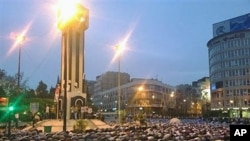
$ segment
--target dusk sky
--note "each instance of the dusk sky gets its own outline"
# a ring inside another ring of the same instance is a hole
[[[121,72],[126,72],[130,74],[131,78],[156,78],[167,84],[174,85],[185,84],[189,84],[205,76],[209,76],[208,57],[207,43],[213,36],[212,25],[215,23],[249,13],[250,13],[250,0],[82,0],[81,2],[85,7],[89,9],[89,27],[85,33],[85,74],[87,80],[95,80],[97,76],[108,71],[118,71],[118,62],[111,62],[116,50],[113,48],[121,41],[128,37],[126,46],[127,50],[122,54],[121,61]],[[21,70],[24,74],[23,81],[28,79],[28,86],[35,89],[41,80],[48,85],[48,88],[55,87],[58,75],[60,77],[61,33],[57,28],[56,17],[55,0],[0,0],[0,69],[4,69],[8,75],[15,75],[18,70],[18,49],[15,45],[15,36],[24,32],[26,39],[21,45]]]

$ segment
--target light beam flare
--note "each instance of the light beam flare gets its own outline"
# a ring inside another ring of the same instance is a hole
[[[22,43],[25,37],[25,36],[29,30],[32,24],[32,22],[29,23],[29,24],[25,26],[24,30],[20,33],[19,34],[12,32],[10,34],[10,39],[14,40],[15,41],[9,50],[7,54],[8,55],[9,55],[13,52],[15,48],[17,48],[18,45]]]
[[[126,44],[128,41],[133,31],[134,30],[130,30],[123,40],[116,46],[115,45],[116,53],[113,58],[111,62],[115,62],[113,61],[117,60],[117,58],[121,56],[122,53],[128,49],[126,45]]]

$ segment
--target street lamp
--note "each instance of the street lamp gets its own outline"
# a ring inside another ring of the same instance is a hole
[[[138,114],[138,111],[140,114],[140,112],[142,109],[141,110],[142,106],[142,103],[141,105],[142,101],[142,94],[144,90],[144,89],[143,85],[142,85],[138,87],[137,90],[135,98],[135,100],[134,105],[135,103],[134,111],[134,115]],[[139,112],[137,109],[137,107],[139,107]]]
[[[170,99],[171,101],[172,106],[170,107],[174,108],[175,107],[174,96],[174,92],[171,92],[170,97],[172,98]]]
[[[120,108],[121,104],[121,100],[120,102],[121,98],[119,97],[121,97],[120,82],[120,55],[121,51],[120,53],[121,49],[120,46],[116,46],[116,50],[118,54],[118,124],[122,123],[121,122],[121,117],[119,116],[121,116],[120,112],[121,108],[120,110],[121,106]]]
[[[170,94],[171,98],[175,97],[174,96],[174,92],[173,92]]]
[[[120,66],[121,62],[120,64],[121,55],[125,48],[124,42],[123,44],[121,44],[117,46],[116,46],[115,50],[116,48],[116,56],[118,59],[117,58],[118,62],[118,124],[121,124],[121,112],[120,114],[121,110],[120,112],[121,108],[121,91],[120,84],[121,86],[120,81]]]
[[[230,108],[233,108],[234,107],[234,101],[233,100],[230,100]],[[233,115],[233,110],[232,111],[231,110],[229,110],[229,114],[232,112]],[[231,116],[229,115],[229,116]],[[234,116],[232,115],[232,116]]]
[[[187,114],[187,110],[186,99],[183,100],[184,104],[184,110],[186,116]]]
[[[174,111],[176,104],[175,106],[174,92],[173,90],[170,95],[170,102],[171,106],[170,104],[169,107],[171,110],[170,115],[173,116],[175,112]]]
[[[232,100],[230,100],[230,104],[233,108],[233,105],[234,101]]]
[[[142,92],[144,88],[142,87],[144,86],[140,86],[138,89],[139,92]]]
[[[17,35],[16,38],[16,42],[20,45],[18,46],[19,50],[18,65],[18,67],[17,80],[18,78],[17,82],[18,90],[20,87],[20,68],[21,54],[21,43],[25,40],[25,36],[23,35]]]

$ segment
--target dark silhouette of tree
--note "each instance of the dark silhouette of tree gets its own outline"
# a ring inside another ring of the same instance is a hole
[[[200,95],[198,94],[196,89],[190,85],[188,84],[181,84],[183,85],[179,85],[177,86],[177,90],[176,92],[178,96],[182,99],[186,99],[187,101],[187,99],[194,100],[200,97]]]
[[[40,81],[36,89],[36,95],[39,97],[44,98],[48,96],[48,94],[47,85],[42,81]]]
[[[5,75],[6,77],[6,73],[5,70],[1,69],[0,70],[0,81]]]
[[[187,113],[190,109],[190,105],[193,103],[197,103],[199,101],[200,97],[200,96],[197,92],[197,90],[193,87],[191,86],[193,85],[186,84],[183,84],[176,86],[176,103],[180,103],[176,105],[178,106],[176,107],[178,111],[182,111],[183,115],[187,116],[188,113]]]
[[[28,80],[22,80],[20,83],[20,90],[17,86],[17,77],[13,75],[14,76],[9,75],[2,69],[0,69],[0,96],[5,96],[9,97],[9,102],[16,107],[14,111],[20,113],[20,120],[24,121],[28,121],[32,119],[27,119],[27,115],[23,115],[24,111],[29,111],[30,109],[30,103],[33,102],[38,102],[39,104],[39,112],[42,114],[44,111],[46,105],[50,105],[54,104],[53,97],[54,99],[54,89],[52,86],[48,94],[47,85],[42,81],[40,81],[36,89],[32,89],[30,88],[26,85]],[[0,117],[6,112],[4,111],[0,112]],[[3,120],[7,120],[5,117]]]
[[[8,74],[4,71],[6,70],[0,69],[0,82],[2,89],[3,90],[5,95],[8,96],[13,95],[17,95],[17,92],[16,87],[17,89],[16,81],[15,77],[7,75]]]
[[[60,79],[58,75],[57,80],[57,84],[56,85],[60,84]]]
[[[49,96],[50,98],[54,98],[55,92],[55,87],[52,87],[52,85],[49,91]]]
[[[0,87],[0,96],[5,96],[6,95],[1,85]]]
[[[25,95],[26,98],[32,98],[36,97],[35,90],[33,89],[27,89]]]

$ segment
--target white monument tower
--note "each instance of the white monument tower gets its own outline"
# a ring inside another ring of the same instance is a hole
[[[70,8],[74,11],[69,11],[71,4],[66,6],[67,11],[62,10],[64,9],[59,9],[58,16],[59,20],[58,23],[58,27],[62,32],[61,49],[61,93],[60,91],[61,97],[59,106],[63,110],[64,120],[63,130],[66,131],[66,121],[70,119],[70,108],[74,106],[79,108],[86,105],[86,89],[84,69],[84,45],[85,31],[88,27],[89,14],[87,9],[80,4],[74,4],[72,8]]]

